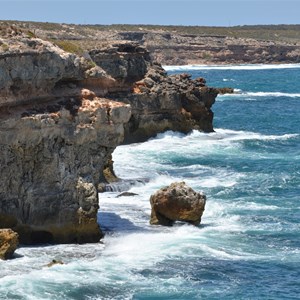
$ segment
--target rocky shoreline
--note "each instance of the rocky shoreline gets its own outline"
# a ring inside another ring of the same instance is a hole
[[[103,235],[97,223],[98,199],[98,192],[113,175],[111,155],[115,148],[122,143],[129,143],[143,141],[165,130],[174,130],[186,133],[193,129],[209,132],[213,130],[213,115],[211,108],[218,93],[216,89],[207,87],[204,80],[200,78],[193,80],[187,74],[168,76],[159,63],[153,62],[148,51],[137,43],[129,42],[117,42],[108,44],[104,47],[91,50],[82,55],[66,52],[52,43],[32,36],[29,32],[11,27],[2,29],[0,39],[0,70],[2,75],[0,82],[0,145],[2,154],[0,158],[0,228],[11,228],[19,234],[20,243],[27,244],[50,243],[74,243],[97,242]]]

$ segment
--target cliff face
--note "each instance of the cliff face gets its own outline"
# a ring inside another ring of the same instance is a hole
[[[213,130],[212,122],[214,117],[211,108],[218,93],[216,89],[207,87],[203,78],[192,80],[188,74],[183,74],[169,77],[160,64],[152,63],[148,51],[134,43],[126,43],[115,46],[117,51],[112,55],[112,49],[110,48],[90,52],[92,59],[109,74],[114,77],[117,81],[129,86],[131,90],[110,91],[107,96],[124,103],[130,104],[132,111],[132,115],[129,121],[125,126],[125,143],[144,141],[160,132],[168,130],[174,130],[187,133],[192,129],[197,129],[208,132]],[[129,52],[124,53],[124,49]]]
[[[269,63],[300,63],[300,45],[295,43],[279,42],[263,40],[259,40],[251,38],[242,38],[217,35],[180,34],[175,32],[153,32],[145,31],[143,32],[135,32],[119,33],[120,39],[125,39],[142,43],[150,52],[153,59],[158,62],[167,65],[207,64],[243,64],[248,63],[252,64]]]
[[[232,64],[275,63],[300,63],[300,46],[299,39],[300,25],[239,26],[229,27],[173,26],[145,25],[84,25],[24,22],[10,22],[0,22],[0,24],[15,24],[27,30],[29,29],[41,38],[57,40],[63,43],[68,42],[81,49],[87,51],[120,41],[126,41],[135,42],[147,48],[150,52],[152,59],[165,65],[208,64]]]
[[[98,185],[106,180],[105,176],[111,168],[111,155],[116,146],[124,141],[133,142],[143,140],[167,129],[179,130],[187,132],[194,128],[207,131],[212,131],[212,113],[210,109],[217,94],[217,90],[206,87],[202,79],[192,80],[188,75],[168,76],[160,66],[151,62],[148,51],[134,43],[125,43],[110,45],[101,49],[93,50],[81,57],[65,52],[52,44],[38,39],[27,37],[22,33],[12,37],[2,37],[0,41],[4,46],[0,52],[0,173],[0,228],[12,228],[19,233],[21,243],[39,243],[94,242],[99,240],[102,234],[97,223],[98,199]]]
[[[68,100],[58,105],[54,111],[43,105],[36,111],[20,109],[21,114],[17,113],[1,119],[0,126],[0,146],[1,150],[0,163],[1,176],[0,183],[0,227],[10,227],[19,232],[21,242],[85,242],[98,240],[101,236],[97,223],[97,212],[98,208],[97,185],[104,180],[103,169],[115,147],[122,142],[124,132],[123,124],[127,122],[130,116],[130,106],[100,98],[88,99],[84,98],[76,100]]]

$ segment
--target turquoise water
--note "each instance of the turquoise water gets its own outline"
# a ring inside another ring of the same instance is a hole
[[[16,259],[0,263],[0,299],[219,299],[300,299],[300,69],[300,65],[263,66],[206,67],[168,67],[169,73],[190,72],[195,77],[205,77],[210,86],[230,86],[237,90],[239,94],[219,96],[213,107],[215,133],[206,134],[195,131],[186,136],[175,132],[167,132],[145,143],[118,147],[114,153],[115,168],[118,175],[126,179],[148,179],[143,183],[138,183],[129,189],[138,196],[116,198],[118,192],[100,194],[99,222],[106,233],[103,243],[87,245],[62,245],[18,249]],[[200,227],[178,224],[170,228],[149,226],[150,205],[149,196],[160,187],[182,179],[196,190],[203,191],[207,196],[207,203]],[[54,258],[63,260],[66,264],[48,268],[44,266]]]

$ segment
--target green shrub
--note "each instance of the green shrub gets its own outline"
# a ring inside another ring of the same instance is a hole
[[[207,60],[211,59],[211,53],[207,52],[205,52],[202,54],[202,58]]]
[[[36,38],[36,36],[34,32],[30,31],[28,31],[27,34],[28,37],[31,38]]]
[[[71,53],[79,55],[81,55],[85,52],[84,51],[81,47],[74,43],[66,40],[57,40],[53,41],[56,45],[65,51]]]
[[[4,51],[8,51],[9,50],[9,46],[7,44],[3,43],[1,45],[1,49]]]

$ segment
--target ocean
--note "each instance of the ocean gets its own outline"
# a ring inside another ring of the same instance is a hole
[[[300,299],[300,83],[300,64],[290,65],[194,66],[169,66],[165,68],[170,74],[189,72],[194,77],[205,77],[208,85],[219,87],[229,86],[237,90],[236,94],[218,96],[213,107],[215,132],[209,134],[194,131],[187,135],[176,132],[166,132],[144,143],[119,146],[113,153],[116,174],[124,179],[130,191],[139,195],[127,197],[116,197],[119,193],[116,188],[111,192],[100,194],[99,222],[106,235],[101,243],[80,245],[46,245],[42,247],[25,247],[17,249],[15,259],[8,261],[0,261],[0,299],[175,299]],[[150,210],[149,196],[158,189],[175,181],[184,181],[195,190],[204,192],[207,196],[206,208],[199,226],[176,223],[174,227],[149,226]],[[45,266],[53,259],[61,260],[66,264],[50,267]]]

